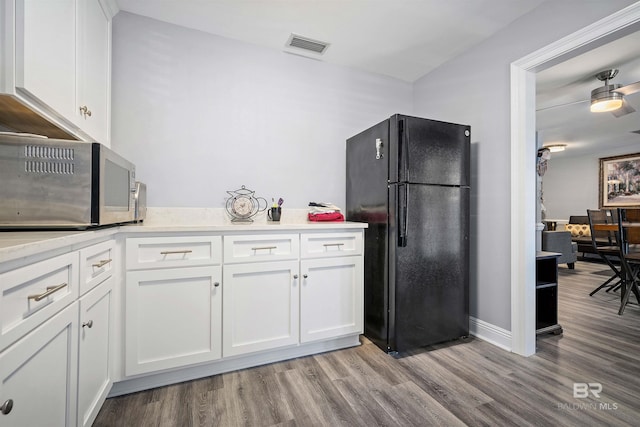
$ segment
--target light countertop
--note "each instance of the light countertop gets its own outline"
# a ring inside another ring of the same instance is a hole
[[[70,247],[94,240],[111,236],[118,232],[118,227],[113,227],[104,229],[92,230],[49,231],[0,231],[0,262],[3,262],[25,257],[40,253],[65,247]]]
[[[126,233],[201,232],[257,232],[331,230],[361,229],[369,227],[366,223],[352,222],[311,222],[306,219],[306,210],[291,210],[283,216],[280,222],[268,222],[264,216],[258,216],[252,223],[232,223],[224,214],[223,209],[195,208],[149,208],[146,220],[141,224],[132,224],[92,230],[44,231],[0,231],[0,262],[8,261],[64,247],[70,247],[121,233]]]

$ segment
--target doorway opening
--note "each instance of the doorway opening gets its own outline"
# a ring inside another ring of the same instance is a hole
[[[526,356],[535,354],[535,311],[536,199],[536,178],[535,163],[537,150],[535,132],[535,77],[536,73],[592,49],[603,45],[640,29],[640,1],[512,63],[511,68],[511,260],[511,312],[512,352]]]

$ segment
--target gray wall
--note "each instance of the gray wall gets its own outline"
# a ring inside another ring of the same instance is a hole
[[[469,124],[472,129],[472,241],[470,311],[473,316],[507,330],[511,330],[510,266],[510,63],[527,55],[634,2],[613,1],[547,1],[490,38],[417,81],[414,87],[414,108],[416,115]],[[535,162],[535,152],[530,161]]]
[[[588,0],[549,0],[500,32],[411,85],[394,79],[356,71],[198,32],[121,12],[114,18],[112,147],[138,164],[138,177],[149,185],[149,206],[222,207],[226,192],[244,184],[266,197],[283,196],[287,207],[302,208],[312,199],[344,204],[344,139],[397,112],[472,125],[472,234],[471,315],[510,331],[510,122],[509,63],[634,2],[627,0],[592,1]]]
[[[546,219],[568,220],[570,215],[586,215],[586,209],[598,209],[599,185],[599,158],[630,154],[640,153],[640,143],[612,149],[603,148],[599,152],[578,156],[572,154],[570,148],[561,153],[552,153],[547,170],[542,179],[544,203],[546,210]]]
[[[227,191],[245,185],[270,201],[271,197],[284,197],[284,208],[305,208],[309,201],[325,201],[345,206],[345,139],[396,113],[412,113],[412,88],[409,83],[256,46],[126,13],[120,12],[113,21],[113,79],[112,148],[136,162],[138,178],[148,184],[148,205],[158,207],[223,207]]]

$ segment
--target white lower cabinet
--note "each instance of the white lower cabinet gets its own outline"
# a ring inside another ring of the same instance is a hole
[[[311,259],[301,261],[300,308],[300,339],[302,343],[331,338],[351,334],[358,334],[363,332],[363,261],[361,256],[349,256],[351,257]]]
[[[298,260],[224,265],[223,332],[223,356],[227,357],[297,344],[299,339],[299,291]]]
[[[76,301],[31,332],[15,344],[0,354],[0,405],[4,409],[0,415],[0,426],[76,426],[78,334],[78,307]],[[6,409],[12,404],[11,411]]]
[[[221,266],[206,266],[165,269],[130,271],[126,273],[125,310],[125,374],[129,376],[216,360],[221,357],[221,331],[222,303]]]
[[[115,278],[112,273],[117,267],[112,240],[99,243],[34,262],[28,263],[0,274],[0,325],[3,332],[0,336],[0,426],[86,426],[92,424],[112,386],[112,340]],[[109,257],[109,262],[97,267],[95,258]]]
[[[114,278],[110,277],[80,299],[79,357],[78,392],[78,425],[89,426],[93,423],[113,383],[111,373],[112,359],[111,338],[113,330]]]

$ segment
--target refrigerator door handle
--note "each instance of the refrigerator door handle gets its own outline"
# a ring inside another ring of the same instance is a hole
[[[375,147],[376,145],[376,160],[379,160],[385,157],[384,156],[382,149],[384,144],[380,138],[378,138],[377,137]]]
[[[398,247],[407,247],[408,216],[408,209],[409,189],[409,185],[405,184],[400,184],[400,187],[404,187],[404,191],[399,188],[398,194],[398,210],[397,208],[398,216]]]
[[[398,126],[398,138],[400,142],[398,160],[398,182],[409,182],[409,167],[408,132],[407,124],[405,120],[400,120]]]

